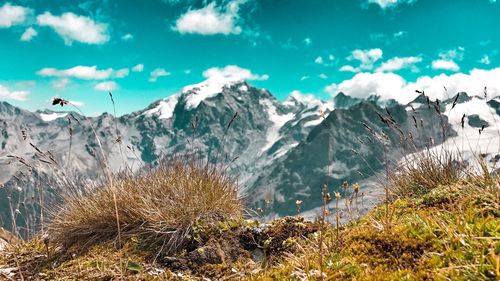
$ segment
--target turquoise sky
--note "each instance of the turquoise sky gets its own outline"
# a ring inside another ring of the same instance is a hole
[[[113,90],[119,115],[141,109],[151,103],[181,90],[184,86],[200,82],[212,75],[234,70],[255,85],[269,89],[277,98],[283,100],[293,91],[312,94],[323,99],[329,99],[340,89],[357,96],[373,91],[395,97],[412,86],[426,87],[425,77],[432,83],[441,83],[458,90],[465,85],[459,81],[469,81],[474,86],[484,79],[494,91],[500,91],[499,49],[500,43],[500,3],[490,0],[242,0],[211,1],[167,0],[65,1],[61,0],[21,1],[0,1],[0,99],[31,110],[50,108],[50,99],[55,96],[82,103],[82,111],[92,115],[112,110],[107,94],[108,89]],[[225,68],[230,64],[238,67]]]

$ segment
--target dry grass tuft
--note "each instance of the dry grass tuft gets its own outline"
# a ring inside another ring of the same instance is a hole
[[[470,169],[463,161],[459,160],[460,157],[446,151],[434,152],[429,150],[425,150],[409,156],[406,160],[389,175],[388,188],[390,199],[416,197],[421,196],[440,186],[453,184],[462,180],[470,175]]]
[[[198,161],[176,158],[162,164],[149,173],[137,176],[126,175],[116,179],[112,185],[106,185],[84,193],[74,193],[66,196],[64,203],[56,209],[48,229],[51,240],[59,242],[66,247],[77,245],[84,248],[99,243],[119,239],[126,240],[139,235],[146,246],[156,249],[158,253],[172,253],[181,246],[198,220],[211,221],[242,217],[243,207],[235,182],[216,166]],[[116,223],[119,216],[119,227]]]

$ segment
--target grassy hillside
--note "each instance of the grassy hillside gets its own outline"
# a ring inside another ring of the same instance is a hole
[[[500,280],[500,205],[499,180],[488,173],[472,176],[452,177],[445,173],[431,181],[418,181],[423,174],[407,171],[392,182],[390,203],[381,205],[364,216],[338,228],[329,223],[308,222],[299,217],[287,217],[265,224],[246,219],[237,194],[231,192],[231,181],[207,166],[184,166],[174,165],[141,178],[117,180],[113,185],[97,192],[76,196],[57,213],[46,236],[12,246],[0,253],[0,276],[14,280],[110,280],[114,279],[135,280],[389,280]],[[184,193],[180,190],[169,191],[169,186],[194,186],[190,178],[198,179],[196,188]],[[334,209],[325,211],[325,221],[335,222],[339,214]],[[180,185],[172,184],[172,180],[185,181]],[[333,200],[344,201],[338,194]]]

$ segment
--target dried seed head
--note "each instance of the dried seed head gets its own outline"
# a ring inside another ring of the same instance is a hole
[[[331,196],[330,193],[326,193],[325,196],[324,195],[326,201],[330,201],[331,200]]]
[[[56,98],[58,97],[54,98],[53,97],[52,104],[53,105],[60,105],[61,107],[68,104],[69,102],[61,98]]]
[[[348,187],[349,186],[347,181],[344,181],[343,186],[344,189],[347,189]]]
[[[303,202],[302,200],[296,200],[296,205],[300,206]]]
[[[339,199],[341,198],[341,194],[338,192],[336,192],[334,193],[336,198]]]
[[[356,182],[353,186],[355,194],[356,193],[357,194],[359,192],[360,188],[359,184],[357,183]]]
[[[47,245],[49,243],[50,239],[49,235],[47,234],[49,233],[46,233],[42,235],[42,237],[43,243]]]

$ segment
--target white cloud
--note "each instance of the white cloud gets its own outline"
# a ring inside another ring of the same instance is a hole
[[[112,81],[103,81],[105,82],[101,82],[95,85],[94,89],[97,91],[105,91],[107,92],[116,90],[118,86],[116,82]]]
[[[21,36],[21,41],[31,41],[36,35],[37,37],[37,32],[34,28],[30,27],[25,30],[25,31]]]
[[[300,80],[301,81],[302,81],[306,80],[310,78],[310,76],[305,75],[301,77]]]
[[[124,69],[120,69],[115,72],[114,75],[115,78],[123,78],[129,75],[130,71],[128,68],[122,68]]]
[[[378,72],[391,72],[399,70],[406,68],[411,68],[414,72],[418,70],[418,68],[414,65],[417,63],[421,62],[423,58],[419,57],[395,57],[390,59],[385,62],[379,67],[375,70]]]
[[[26,100],[27,97],[29,93],[29,91],[12,91],[7,87],[0,84],[0,99],[9,99],[22,101]]]
[[[9,3],[5,3],[0,9],[0,28],[8,28],[12,26],[21,24],[25,22],[28,17],[32,12],[32,10],[21,6],[12,5]]]
[[[193,72],[189,69],[185,69],[187,70],[184,70],[184,73],[187,75],[191,74]]]
[[[171,75],[171,73],[162,68],[156,68],[150,73],[150,77],[148,81],[151,82],[156,82],[159,77],[162,77]]]
[[[328,57],[330,61],[333,61],[334,59],[334,57],[331,53]]]
[[[379,95],[382,100],[394,99],[401,103],[405,104],[415,99],[418,94],[414,90],[423,90],[432,100],[437,98],[441,100],[452,97],[458,92],[466,92],[470,95],[475,95],[482,96],[484,87],[487,87],[490,96],[496,96],[500,95],[500,68],[488,70],[476,69],[471,70],[469,74],[459,73],[450,75],[442,74],[433,77],[427,76],[420,77],[414,82],[409,82],[397,74],[391,73],[361,73],[357,74],[351,79],[343,81],[337,84],[332,84],[326,87],[324,90],[334,95],[341,91],[348,95],[360,98],[366,98],[372,95]],[[447,92],[444,91],[443,86],[447,88]]]
[[[133,72],[142,72],[144,69],[144,65],[142,64],[139,64],[135,65],[132,69]]]
[[[129,33],[124,35],[120,38],[124,41],[130,41],[134,39],[134,36],[131,34]]]
[[[456,60],[460,61],[463,60],[465,49],[466,48],[460,47],[457,48],[439,52],[439,57],[443,60]]]
[[[484,55],[479,62],[486,65],[489,65],[491,62],[488,55]]]
[[[401,39],[406,37],[409,33],[406,31],[399,31],[391,34],[389,33],[372,33],[368,36],[370,36],[370,40],[375,41],[379,41],[385,43],[385,45],[389,45]]]
[[[393,38],[398,38],[406,36],[409,33],[406,31],[398,31],[400,32],[396,32],[393,34]]]
[[[316,58],[314,62],[317,64],[323,64],[324,62],[322,57],[320,56]]]
[[[361,69],[368,70],[373,68],[373,64],[377,61],[382,58],[383,54],[383,51],[379,48],[373,48],[375,49],[371,49],[363,50],[357,49],[352,51],[350,56],[346,59],[351,60],[356,60],[360,61],[360,65],[359,68]]]
[[[442,70],[457,71],[461,68],[457,65],[457,63],[452,60],[451,60],[437,59],[439,60],[434,60],[432,63],[432,68],[438,70]]]
[[[37,21],[40,26],[45,26],[50,27],[63,38],[66,45],[71,45],[73,41],[90,44],[103,44],[109,40],[109,36],[106,24],[98,23],[87,17],[74,14],[69,12],[65,13],[60,16],[54,16],[49,11],[37,16]]]
[[[367,3],[371,4],[369,3],[377,4],[380,8],[385,9],[395,7],[401,4],[405,3],[410,4],[416,2],[416,0],[367,0]]]
[[[339,70],[339,71],[346,72],[357,72],[361,71],[359,69],[354,67],[350,65],[346,65],[342,66]]]
[[[225,7],[217,7],[215,1],[200,9],[194,10],[190,10],[177,19],[174,29],[175,30],[181,33],[192,33],[206,35],[222,34],[226,35],[233,34],[239,34],[242,32],[242,28],[238,24],[240,17],[238,13],[241,5],[247,1],[245,0],[233,0],[228,2]]]
[[[440,59],[433,60],[432,65],[431,65],[433,69],[440,70],[459,71],[460,68],[456,61],[462,61],[464,56],[465,49],[463,47],[459,47],[457,48],[439,52],[439,55]]]
[[[248,70],[235,65],[229,65],[222,68],[215,67],[207,69],[203,72],[203,76],[209,80],[224,81],[230,81],[251,80],[266,80],[270,77],[266,74],[262,75],[255,74]]]
[[[53,88],[57,90],[61,90],[65,89],[70,82],[71,81],[67,78],[65,77],[60,79],[59,79],[52,82],[52,84]]]
[[[97,66],[76,66],[71,68],[62,70],[54,68],[43,68],[36,73],[40,76],[51,77],[69,77],[81,79],[86,80],[102,80],[107,79],[111,77],[117,78],[121,78],[126,77],[129,73],[129,69],[126,68],[120,69],[116,71],[111,68],[101,70],[97,69]]]
[[[304,45],[309,46],[312,44],[312,40],[308,37],[303,40]]]
[[[329,77],[323,73],[322,73],[317,76],[322,79],[326,79]]]
[[[353,78],[343,81],[338,84],[332,84],[326,87],[325,90],[333,95],[337,94],[339,92],[343,92],[348,95],[358,98],[365,98],[371,95],[378,95],[386,99],[395,98],[403,94],[400,90],[405,86],[405,81],[401,76],[391,73],[358,73]]]

